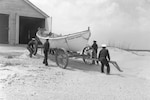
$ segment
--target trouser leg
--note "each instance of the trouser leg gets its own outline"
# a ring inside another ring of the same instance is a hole
[[[44,52],[44,59],[43,63],[46,65],[48,65],[48,60],[47,62],[48,56],[48,52]]]
[[[97,53],[96,51],[95,57],[97,60]],[[99,61],[98,60],[94,62],[98,63],[96,64],[99,64]]]
[[[44,56],[43,64],[45,64],[45,53]]]
[[[38,46],[35,46],[34,50],[33,55],[36,55],[38,50]]]
[[[106,63],[107,69],[107,74],[111,73],[110,72],[110,67],[108,62]]]
[[[30,53],[31,54],[29,54],[31,58],[32,56],[33,51],[32,48],[28,47],[27,48]]]
[[[35,49],[35,52],[34,50],[33,55],[36,55],[37,53],[37,49]]]
[[[104,73],[104,65],[101,61],[101,72]]]
[[[94,51],[92,51],[92,58],[94,58]],[[92,64],[95,64],[95,60],[92,60]]]
[[[92,58],[96,59],[97,57],[97,55],[95,51],[93,51],[92,54]],[[94,60],[93,59],[92,64],[95,64],[96,61],[98,65],[98,61]]]

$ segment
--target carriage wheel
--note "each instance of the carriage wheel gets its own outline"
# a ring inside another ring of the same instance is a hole
[[[92,54],[94,51],[92,47],[88,46],[89,47],[85,47],[82,52],[83,58],[84,63],[87,64],[92,64],[92,60],[93,62],[92,58]]]
[[[64,69],[67,67],[68,63],[68,54],[65,50],[59,49],[56,51],[56,57],[55,55],[56,60],[56,64],[60,67]]]

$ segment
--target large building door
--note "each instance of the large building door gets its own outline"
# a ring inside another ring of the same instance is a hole
[[[19,20],[20,24],[19,28],[20,26],[19,31],[19,44],[26,44],[30,41],[32,37],[36,37],[36,34],[38,27],[45,27],[45,19],[39,18],[28,17],[20,16],[20,22]]]
[[[9,20],[8,22],[9,16],[9,15],[4,14],[0,14],[0,43],[2,43],[7,44],[8,42],[8,28],[9,30],[8,25]]]

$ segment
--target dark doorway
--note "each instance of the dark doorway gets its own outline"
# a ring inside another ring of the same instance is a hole
[[[30,41],[32,37],[36,37],[36,34],[38,27],[43,27],[44,29],[45,25],[45,19],[40,18],[26,17],[20,16],[20,20],[19,23],[20,21],[19,32],[19,44],[26,44]]]
[[[8,25],[9,19],[9,15],[4,14],[0,14],[0,43],[7,44],[8,42],[8,28],[9,30]]]

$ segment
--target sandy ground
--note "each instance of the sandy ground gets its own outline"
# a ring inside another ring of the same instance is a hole
[[[114,66],[110,64],[111,68],[111,74],[109,75],[104,74],[100,73],[100,66],[94,65],[90,65],[84,64],[82,60],[76,59],[70,59],[68,67],[64,69],[59,68],[55,63],[53,55],[49,57],[49,66],[45,66],[42,64],[43,58],[43,54],[40,49],[35,57],[29,59],[28,52],[24,47],[4,45],[0,45],[0,100],[150,100],[150,59],[150,52],[129,52],[121,50],[114,48],[109,48],[111,57],[111,59],[116,61],[124,72],[119,72]]]

